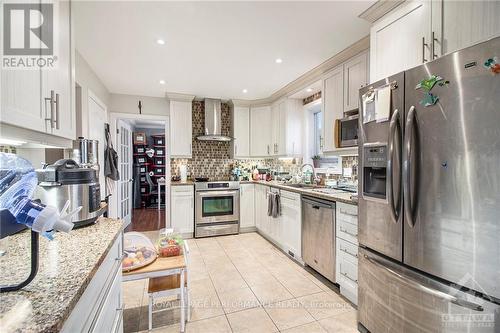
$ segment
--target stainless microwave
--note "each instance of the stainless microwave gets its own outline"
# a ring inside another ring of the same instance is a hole
[[[359,115],[358,114],[350,116],[337,120],[335,126],[335,131],[336,147],[339,148],[350,147],[354,147],[358,145],[358,139]]]

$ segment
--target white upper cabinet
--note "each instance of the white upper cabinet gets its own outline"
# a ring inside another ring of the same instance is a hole
[[[285,133],[281,135],[281,143],[278,148],[278,154],[282,156],[293,157],[298,156],[302,156],[302,147],[303,113],[303,107],[302,100],[298,99],[287,99],[285,104],[286,108],[286,112],[282,113],[281,119],[284,124],[285,122],[286,135]]]
[[[426,0],[416,0],[402,4],[373,24],[370,35],[370,82],[374,82],[378,80],[399,72],[421,64],[430,60],[431,56],[430,46],[431,26],[431,2]]]
[[[50,128],[52,134],[70,139],[76,138],[76,116],[74,104],[74,96],[72,95],[74,83],[72,79],[72,63],[74,63],[74,58],[72,54],[71,39],[71,21],[70,17],[71,9],[71,2],[67,1],[57,1],[54,14],[59,26],[55,35],[58,39],[56,52],[57,57],[57,70],[42,70],[42,99],[51,98],[51,93],[55,94],[55,105],[54,105],[52,126]],[[47,106],[50,111],[50,105],[47,100]]]
[[[191,158],[192,154],[192,98],[188,98],[187,100],[170,100],[170,157]]]
[[[337,119],[343,118],[344,113],[344,76],[343,65],[340,65],[328,73],[323,80],[322,96],[323,124],[323,134],[320,140],[320,147],[323,152],[330,152],[335,150],[335,133],[334,126]]]
[[[1,69],[1,103],[0,122],[68,139],[74,139],[76,135],[76,119],[73,93],[74,79],[73,75],[74,61],[74,48],[72,44],[71,29],[71,1],[54,1],[54,14],[55,28],[53,32],[54,57],[46,56],[51,59],[57,57],[54,63],[54,67],[49,69]],[[40,45],[39,41],[30,40],[30,44],[34,42]]]
[[[500,1],[432,1],[432,30],[435,39],[434,48],[434,53],[436,57],[470,46],[490,38],[495,37],[500,35]]]
[[[402,4],[384,16],[373,24],[370,35],[370,83],[429,61],[448,53],[464,48],[493,37],[500,35],[500,1],[480,1],[414,0]]]
[[[286,130],[282,129],[282,125],[283,121],[282,116],[285,112],[284,101],[279,101],[271,105],[271,124],[272,130],[271,151],[271,155],[275,156],[279,156],[279,149],[285,140],[281,140],[281,134],[286,135]]]
[[[250,112],[250,117],[251,121],[250,128],[250,155],[253,157],[266,157],[272,155],[272,137],[271,106],[260,106],[258,107],[251,107]]]
[[[359,89],[363,87],[368,84],[368,52],[364,52],[359,55],[346,62],[344,65],[344,112],[353,110],[358,109],[359,105]]]
[[[302,120],[301,115],[302,105],[300,100],[296,99],[285,98],[274,103],[271,108],[272,136],[271,148],[273,156],[289,157],[301,155],[301,142]]]
[[[232,143],[233,153],[233,158],[246,158],[250,156],[250,108],[247,106],[235,106],[233,112],[233,135],[234,139]]]

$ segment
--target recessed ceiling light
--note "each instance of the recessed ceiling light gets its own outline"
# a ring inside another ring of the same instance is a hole
[[[243,93],[247,93],[249,91],[247,89],[243,89],[242,91]]]
[[[164,80],[160,80],[159,83],[163,85],[165,84],[165,81]]]
[[[306,91],[308,92],[312,92],[312,88],[307,88]]]
[[[280,58],[276,58],[278,59],[275,59],[275,62],[278,64],[282,63],[284,61]]]
[[[166,42],[162,39],[157,39],[157,44],[162,45],[166,44],[164,43]]]

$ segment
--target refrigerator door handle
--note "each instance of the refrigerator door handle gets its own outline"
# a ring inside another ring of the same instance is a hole
[[[405,218],[409,226],[413,228],[415,224],[413,213],[411,192],[410,186],[411,180],[411,167],[412,145],[412,130],[414,126],[415,112],[415,106],[411,106],[409,110],[408,115],[405,126],[404,143],[405,148],[406,146],[406,153],[404,157],[403,166],[403,180],[404,204]]]
[[[400,203],[398,199],[397,207],[395,207],[395,203],[393,189],[393,168],[394,146],[394,136],[397,129],[399,130],[398,139],[400,136],[400,127],[399,123],[400,117],[400,113],[398,109],[395,109],[390,121],[388,142],[389,148],[388,146],[389,154],[387,164],[387,190],[388,200],[390,208],[390,213],[392,222],[397,223],[399,219],[400,211]],[[398,157],[401,157],[399,139],[398,141]],[[401,186],[401,178],[398,185]]]
[[[411,279],[388,267],[381,263],[376,259],[364,254],[364,258],[379,269],[384,270],[400,281],[413,287],[414,288],[423,292],[439,298],[444,299],[456,305],[475,311],[484,311],[484,308],[480,305],[448,294],[442,291],[431,288]]]

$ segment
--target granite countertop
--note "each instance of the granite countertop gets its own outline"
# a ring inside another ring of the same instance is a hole
[[[357,199],[352,199],[352,193],[346,192],[341,192],[332,194],[328,193],[323,193],[315,191],[309,188],[298,188],[286,185],[280,182],[272,181],[242,181],[241,184],[247,183],[251,183],[264,185],[273,187],[289,191],[307,195],[331,201],[341,202],[349,204],[358,205]]]
[[[1,333],[20,332],[55,332],[59,331],[75,306],[123,228],[123,222],[119,220],[101,217],[95,225],[73,230],[68,234],[64,233],[57,233],[53,242],[40,235],[39,269],[35,279],[22,290],[0,294],[0,329]],[[27,230],[7,238],[7,255],[0,257],[0,284],[4,285],[19,282],[29,276],[30,266],[30,232]]]

